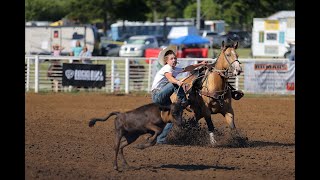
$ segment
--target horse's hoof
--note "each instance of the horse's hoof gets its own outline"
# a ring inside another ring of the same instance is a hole
[[[214,146],[215,144],[216,146],[217,141],[213,139],[210,139],[210,144]]]
[[[214,145],[218,142],[214,139],[214,137],[213,133],[209,133],[210,140],[210,144],[213,145]]]
[[[114,168],[114,170],[118,171],[118,167],[116,166],[112,167]]]
[[[133,169],[132,167],[127,164],[122,166],[124,167],[123,168],[124,170],[128,170]]]

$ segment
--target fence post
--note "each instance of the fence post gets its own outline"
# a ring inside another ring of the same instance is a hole
[[[71,84],[68,88],[69,92],[73,91],[72,90],[72,88]],[[73,59],[71,57],[69,60],[69,63],[73,63]]]
[[[125,60],[125,93],[128,94],[129,92],[129,60],[127,57]]]
[[[26,85],[26,91],[29,92],[30,88],[29,89],[30,81],[30,59],[28,56],[27,61],[27,70]]]
[[[39,89],[39,57],[37,54],[35,57],[35,93],[38,93]]]
[[[151,87],[151,74],[152,76],[151,72],[152,74],[151,68],[152,68],[151,64],[152,66],[153,61],[154,60],[150,59],[149,59],[148,63],[149,61],[148,67],[149,65],[148,75],[149,79],[148,77],[148,83],[147,92],[150,93]]]
[[[111,91],[113,94],[114,90],[114,79],[115,73],[114,75],[115,71],[114,68],[115,64],[114,59],[112,59],[111,64]]]

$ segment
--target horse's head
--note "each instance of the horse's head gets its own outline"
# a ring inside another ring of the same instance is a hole
[[[233,43],[235,44],[229,45],[225,45],[224,41],[222,41],[221,52],[217,60],[216,67],[217,69],[224,70],[226,71],[225,76],[228,77],[240,75],[240,74],[242,71],[236,50],[238,47],[238,42]]]

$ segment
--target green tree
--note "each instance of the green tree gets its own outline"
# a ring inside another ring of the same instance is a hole
[[[68,9],[64,8],[64,7],[68,6],[68,1],[62,0],[58,0],[54,1],[50,0],[26,0],[25,3],[25,17],[26,21],[32,21],[30,20],[41,21],[55,21],[59,20],[64,17],[68,13]]]
[[[123,33],[126,33],[126,28],[125,30],[124,22],[125,20],[132,21],[145,21],[148,19],[147,18],[146,14],[150,12],[150,10],[147,6],[143,0],[118,0],[116,4],[114,6],[114,12],[113,10],[114,15],[123,21]]]

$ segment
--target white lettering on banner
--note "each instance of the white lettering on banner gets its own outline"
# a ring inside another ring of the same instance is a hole
[[[93,71],[95,70],[91,71],[91,80],[98,81],[103,81],[103,75],[102,71]]]
[[[245,91],[249,92],[258,93],[277,93],[290,94],[294,94],[295,74],[295,64],[291,62],[285,63],[263,63],[249,62],[245,64],[244,79],[244,87]]]
[[[74,80],[78,80],[93,81],[103,81],[103,73],[102,71],[90,70],[75,70]]]

